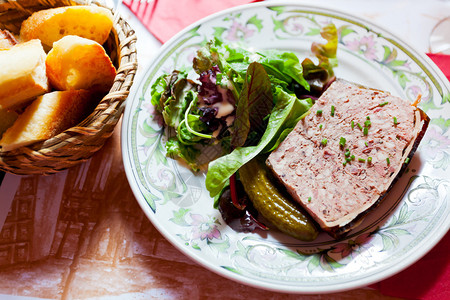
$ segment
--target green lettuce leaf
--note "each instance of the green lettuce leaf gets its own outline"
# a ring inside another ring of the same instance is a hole
[[[165,147],[167,152],[166,155],[169,156],[178,157],[185,161],[193,171],[197,172],[199,169],[197,162],[197,158],[200,152],[197,148],[191,146],[187,146],[180,142],[175,136],[167,140]]]
[[[298,58],[294,53],[290,52],[284,52],[276,50],[268,50],[264,51],[258,52],[263,57],[257,60],[257,61],[262,64],[268,73],[269,74],[285,82],[290,83],[294,80],[296,82],[302,86],[307,90],[309,89],[309,84],[305,79],[303,75],[303,68]]]
[[[265,150],[265,152],[271,152],[275,150],[279,145],[295,127],[299,121],[305,117],[310,113],[309,109],[313,105],[313,101],[309,98],[295,101],[292,109],[292,113],[286,118],[286,122],[283,125],[284,130],[279,134],[277,139],[270,144],[268,149]],[[304,112],[305,113],[299,114],[297,112]]]
[[[294,95],[287,93],[281,87],[276,87],[274,95],[277,99],[276,104],[271,113],[266,130],[260,141],[256,146],[240,147],[236,148],[229,154],[221,157],[213,161],[209,164],[205,182],[207,190],[209,191],[211,197],[215,197],[219,193],[220,193],[231,175],[233,174],[243,165],[265,150],[270,150],[277,141],[279,135],[286,129],[284,124],[292,125],[288,121],[292,118],[297,119],[308,112],[312,104],[311,99],[301,100]]]
[[[208,131],[208,129],[204,122],[200,121],[200,116],[195,114],[188,114],[186,119],[177,127],[177,136],[179,141],[185,145],[190,145],[201,144],[205,142],[205,137],[203,133]],[[189,129],[186,124],[187,122],[189,126]]]
[[[176,129],[185,117],[184,115],[191,102],[196,98],[197,84],[191,80],[187,78],[187,72],[174,70],[171,74],[164,74],[157,78],[151,89],[151,103],[155,106],[156,110],[162,114],[165,124],[168,126]]]
[[[196,98],[195,94],[198,86],[191,81],[185,78],[181,78],[176,81],[171,88],[171,95],[164,104],[164,108],[162,112],[163,117],[166,124],[171,127],[177,128],[185,117],[185,113],[191,102]]]
[[[168,96],[163,94],[168,93],[170,93],[170,89],[168,87],[168,78],[171,76],[167,74],[164,74],[159,77],[158,77],[154,83],[151,87],[151,102],[153,106],[155,106],[156,110],[160,112],[162,112],[164,105],[165,100],[161,101],[162,98],[167,98]]]
[[[240,74],[231,66],[225,58],[225,53],[227,53],[227,48],[223,46],[220,40],[216,39],[207,43],[197,51],[197,54],[193,61],[193,68],[198,75],[210,69],[214,66],[217,66],[222,74],[222,78],[220,80],[220,85],[225,88],[231,90],[235,99],[238,99],[244,80]]]

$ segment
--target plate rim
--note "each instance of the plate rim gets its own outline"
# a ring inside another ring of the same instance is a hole
[[[167,240],[178,250],[191,259],[208,270],[233,281],[260,289],[283,293],[305,294],[334,293],[364,287],[392,276],[404,270],[422,258],[446,235],[450,228],[450,215],[443,219],[447,228],[440,231],[431,238],[426,239],[427,243],[426,250],[414,255],[410,255],[400,263],[374,275],[369,275],[357,280],[324,286],[319,289],[315,286],[309,287],[301,286],[299,290],[292,285],[281,285],[270,282],[261,282],[252,278],[245,278],[241,275],[225,270],[205,259],[200,255],[192,252],[181,244],[177,239],[156,220],[145,199],[141,198],[142,194],[139,184],[135,180],[135,175],[132,169],[133,165],[127,152],[129,136],[127,129],[129,128],[132,102],[128,99],[124,112],[123,121],[121,125],[121,142],[122,154],[127,180],[138,203],[146,216],[163,236]],[[412,56],[419,60],[436,78],[441,81],[440,85],[449,87],[449,82],[443,73],[429,57],[384,27],[371,21],[362,19],[358,16],[334,8],[330,8],[318,3],[309,3],[304,1],[282,0],[272,0],[252,3],[233,7],[214,13],[199,20],[188,26],[176,34],[161,46],[149,65],[145,66],[135,82],[136,85],[128,97],[133,101],[137,97],[143,82],[168,48],[172,47],[174,42],[194,28],[219,17],[237,11],[246,10],[255,7],[286,6],[294,6],[309,9],[321,10],[336,16],[344,16],[350,20],[354,20],[386,33],[400,45],[408,50]]]

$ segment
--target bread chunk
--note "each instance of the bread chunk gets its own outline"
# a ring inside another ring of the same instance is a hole
[[[52,50],[48,53],[46,61],[47,73],[51,86],[58,90],[67,90],[90,89],[105,93],[109,91],[114,81],[116,71],[109,57],[102,46],[98,43],[94,41],[76,36],[66,36],[54,43]]]
[[[40,39],[46,50],[50,49],[54,43],[63,37],[69,35],[75,35],[90,39],[102,44],[106,41],[113,26],[113,17],[111,11],[105,8],[96,6],[88,5],[90,6],[68,6],[43,10],[34,13],[26,20],[22,24],[20,32],[20,36],[23,41],[27,41],[33,39]]]
[[[0,141],[0,146],[2,151],[8,151],[43,140],[48,139],[79,123],[85,118],[95,105],[90,92],[82,89],[77,91],[57,91],[49,93],[39,97],[31,103],[17,119],[12,126],[7,129]]]
[[[413,154],[427,127],[429,118],[419,109],[402,99],[385,92],[366,88],[341,80],[336,80],[314,104],[309,115],[299,121],[294,129],[268,158],[267,163],[292,196],[294,200],[301,204],[322,228],[335,237],[343,235],[361,221],[361,217],[377,205],[390,189]]]
[[[29,100],[47,92],[49,88],[46,73],[45,61],[46,55],[39,40],[32,40],[25,43],[18,44],[7,50],[0,51],[0,108],[5,109],[21,105]]]

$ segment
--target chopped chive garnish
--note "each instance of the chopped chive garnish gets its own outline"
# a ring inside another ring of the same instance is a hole
[[[321,144],[324,146],[328,145],[327,144],[327,139],[323,138],[325,139],[322,139]]]
[[[368,120],[370,120],[370,117],[368,116],[365,118]]]
[[[322,114],[322,110],[317,110],[316,113],[317,115],[321,115]]]
[[[372,157],[368,157],[367,160],[367,161],[370,165],[372,162]]]
[[[344,137],[341,137],[339,143],[340,146],[343,147],[345,146],[346,140]]]
[[[404,162],[406,164],[408,164],[410,160],[410,159],[411,158],[407,157]]]
[[[370,120],[366,120],[364,123],[364,124],[366,127],[370,127],[371,125],[371,121]]]
[[[364,135],[368,135],[368,127],[364,127],[363,132]]]
[[[312,202],[310,201],[312,200],[310,196],[308,199],[308,202]]]
[[[351,160],[350,156],[349,158],[348,156],[345,160],[346,162],[350,162]]]
[[[380,103],[379,106],[381,107],[386,105],[390,102],[387,101],[386,102]]]
[[[347,163],[347,161],[344,161],[343,164],[344,167]]]
[[[362,158],[358,158],[358,161],[363,163],[363,162],[367,161],[366,160]]]
[[[387,164],[390,165],[390,160],[388,156],[386,159]]]
[[[351,128],[354,129],[355,124],[353,120],[351,122]]]
[[[364,143],[367,148],[369,146],[366,140]]]
[[[355,155],[351,155],[350,158],[352,160],[354,160],[355,159]]]
[[[331,116],[334,116],[335,112],[335,106],[331,106]]]
[[[397,118],[395,117],[393,117],[394,125],[397,125],[398,123]]]
[[[323,125],[321,123],[319,126],[319,129],[322,129]]]
[[[356,124],[361,131],[363,129],[361,125],[361,124],[358,123]]]
[[[351,152],[347,150],[345,153],[345,157],[349,157],[351,153],[349,153]]]

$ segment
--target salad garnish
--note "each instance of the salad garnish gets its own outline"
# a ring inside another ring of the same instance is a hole
[[[151,90],[151,102],[162,115],[170,136],[166,144],[167,155],[177,157],[186,162],[193,171],[199,171],[204,164],[200,157],[205,148],[212,147],[221,149],[219,154],[207,159],[208,167],[205,181],[206,187],[218,208],[218,200],[225,188],[229,189],[231,177],[245,164],[257,156],[267,154],[275,149],[301,119],[307,115],[313,103],[334,80],[333,68],[337,66],[336,54],[337,50],[337,31],[334,25],[330,23],[322,28],[321,34],[327,43],[312,43],[310,54],[301,61],[297,53],[277,50],[252,50],[236,45],[228,45],[217,39],[208,42],[198,50],[191,69],[195,72],[195,78],[189,78],[188,70],[175,70],[171,73],[161,75],[153,84]],[[236,190],[235,182],[239,182],[238,177],[231,179],[233,185],[227,194],[234,194]],[[241,206],[234,204],[238,210],[245,210],[246,205]],[[235,198],[234,203],[239,203]]]

